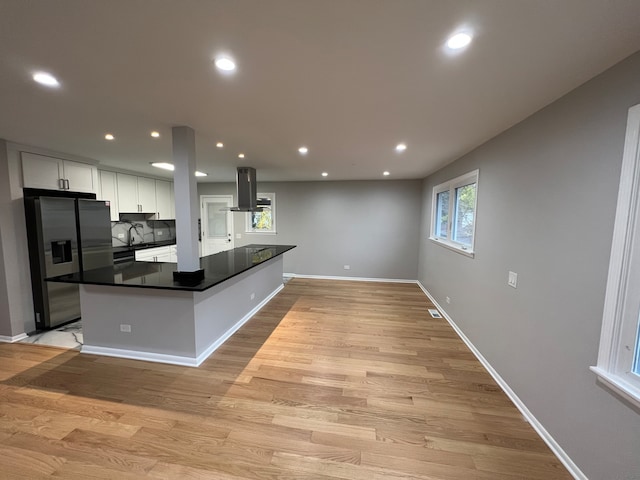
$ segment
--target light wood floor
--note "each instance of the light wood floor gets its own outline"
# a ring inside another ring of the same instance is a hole
[[[0,344],[0,478],[137,479],[458,479],[463,480],[568,479],[572,478],[444,320],[431,319],[426,309],[432,305],[416,285],[295,279],[198,369],[86,355],[54,348],[24,344]]]

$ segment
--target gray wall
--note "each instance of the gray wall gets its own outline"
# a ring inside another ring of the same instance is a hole
[[[595,375],[588,368],[596,363],[628,108],[640,102],[640,53],[636,54],[426,179],[423,185],[423,219],[420,238],[419,279],[590,480],[640,479],[640,414],[597,384]],[[475,259],[466,257],[428,241],[433,186],[474,169],[479,169],[479,180]],[[508,270],[518,272],[518,289],[507,286]],[[451,305],[446,305],[445,296],[451,297]]]
[[[242,239],[236,241],[235,246],[253,243],[295,244],[299,247],[284,255],[284,269],[287,273],[375,278],[404,279],[416,279],[419,235],[421,212],[421,182],[417,180],[382,180],[378,181],[331,181],[309,182],[258,183],[258,192],[276,192],[276,222],[277,234],[245,234],[244,214],[234,213],[234,231],[242,234]],[[235,184],[198,184],[198,195],[235,194]],[[351,266],[350,270],[342,269],[345,264]]]
[[[0,139],[0,243],[2,259],[0,261],[0,286],[0,335],[12,337],[33,330],[35,326],[31,288],[22,188],[18,146]]]

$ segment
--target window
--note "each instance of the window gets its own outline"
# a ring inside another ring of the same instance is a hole
[[[640,197],[640,104],[629,109],[627,128],[612,245],[597,366],[590,368],[597,374],[600,381],[636,406],[640,408]]]
[[[476,206],[478,178],[478,169],[437,186],[433,190],[433,200],[431,234],[430,238],[447,247],[468,255],[473,256],[476,213]]]
[[[275,198],[275,193],[258,193],[258,206],[263,208],[263,210],[259,212],[251,212],[247,213],[246,222],[246,233],[276,233]]]

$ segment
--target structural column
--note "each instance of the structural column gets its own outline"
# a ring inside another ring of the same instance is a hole
[[[172,135],[173,151],[175,203],[178,269],[174,274],[174,278],[179,281],[196,281],[203,278],[203,272],[200,268],[200,263],[198,247],[198,201],[196,177],[195,134],[194,130],[187,126],[172,127]]]

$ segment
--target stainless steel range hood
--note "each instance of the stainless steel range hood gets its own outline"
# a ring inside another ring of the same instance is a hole
[[[231,211],[240,212],[258,212],[264,209],[258,205],[257,193],[256,172],[255,168],[249,167],[238,167],[236,180],[237,186],[237,192],[238,206],[230,209]]]

